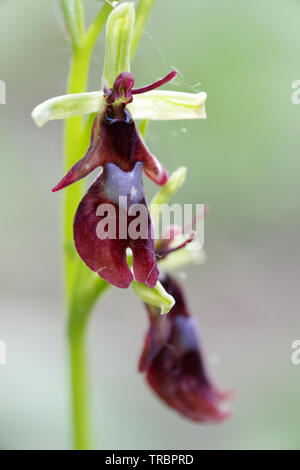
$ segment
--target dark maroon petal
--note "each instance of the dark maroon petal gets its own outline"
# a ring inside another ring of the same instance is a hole
[[[80,256],[87,265],[101,277],[117,287],[126,288],[132,283],[133,276],[127,262],[126,249],[131,248],[133,255],[133,268],[136,279],[150,287],[154,287],[157,281],[159,273],[156,264],[153,239],[151,237],[151,221],[145,199],[142,181],[142,163],[137,162],[132,171],[125,172],[115,165],[110,163],[104,165],[104,171],[90,188],[80,204],[76,213],[74,224],[74,238],[76,248]],[[128,234],[128,226],[132,219],[131,215],[126,218],[127,210],[136,204],[140,204],[145,210],[149,224],[148,232],[149,236],[146,240],[130,238]],[[102,222],[108,219],[106,206],[109,210],[110,222],[115,229],[113,234],[108,234],[105,238],[106,229],[103,237],[99,239],[99,228]],[[119,199],[120,195],[126,202],[125,208],[119,206]],[[125,217],[125,224],[121,225]]]
[[[171,331],[171,323],[166,315],[160,315],[160,309],[146,304],[145,305],[149,315],[150,326],[145,339],[144,348],[139,361],[139,371],[144,372],[148,370],[151,364],[162,348],[166,343],[170,335]]]
[[[117,108],[109,107],[101,123],[100,133],[101,137],[99,148],[98,150],[101,155],[102,162],[110,162],[116,164],[125,171],[131,171],[137,161],[143,162],[143,170],[147,176],[153,180],[157,184],[161,185],[165,184],[168,178],[167,172],[149,150],[143,141],[136,128],[135,124],[126,108]]]
[[[231,412],[222,408],[222,401],[230,398],[231,392],[220,392],[211,382],[206,371],[199,342],[196,324],[194,318],[189,314],[182,291],[178,284],[168,276],[162,282],[165,288],[174,298],[176,302],[171,311],[165,316],[158,315],[158,311],[147,305],[150,321],[150,327],[146,337],[144,349],[140,360],[139,369],[145,371],[148,383],[161,399],[169,406],[184,416],[192,420],[200,422],[219,422],[229,417]]]
[[[135,159],[144,163],[143,169],[145,174],[155,183],[159,185],[164,185],[168,180],[168,175],[166,170],[150,151],[145,144],[140,136],[135,129],[137,139],[136,137],[135,155]]]
[[[73,166],[65,176],[52,190],[54,192],[60,190],[73,183],[78,181],[86,176],[90,173],[96,168],[103,164],[101,156],[101,152],[99,152],[100,132],[101,122],[102,118],[102,114],[98,114],[95,119],[93,125],[90,144],[88,149],[86,155]]]
[[[159,271],[157,266],[154,245],[153,240],[149,237],[147,240],[139,239],[132,241],[130,245],[133,255],[133,268],[135,279],[139,282],[144,284],[151,288],[154,288],[158,280],[159,275]]]
[[[215,422],[224,420],[230,416],[230,411],[222,409],[220,395],[208,379],[201,356],[200,351],[193,342],[194,340],[187,336],[188,332],[183,330],[187,329],[191,328],[183,325],[192,318],[182,316],[178,318],[183,322],[179,325],[173,324],[171,336],[166,346],[162,348],[151,364],[147,372],[147,381],[160,398],[164,401],[171,407],[186,417],[195,421],[208,422]]]
[[[72,167],[66,175],[52,190],[54,192],[58,191],[75,182],[83,178],[93,171],[97,167],[102,166],[106,163],[113,163],[117,165],[124,171],[131,171],[137,161],[142,162],[145,174],[156,183],[160,185],[165,184],[168,178],[167,172],[147,148],[138,132],[129,112],[123,104],[119,106],[110,106],[103,112],[98,114],[95,119],[93,126],[90,144],[85,156]]]
[[[120,288],[127,288],[131,284],[133,277],[127,263],[126,252],[127,240],[111,239],[106,239],[100,240],[97,235],[97,226],[99,222],[103,217],[99,217],[96,215],[99,205],[104,204],[112,204],[118,214],[118,206],[105,196],[103,189],[104,175],[102,174],[91,187],[81,202],[76,213],[74,223],[74,239],[76,248],[80,256],[90,269],[96,272],[104,279],[108,282]]]

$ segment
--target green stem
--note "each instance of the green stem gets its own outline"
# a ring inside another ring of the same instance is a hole
[[[82,196],[83,188],[82,182],[77,183],[66,189],[64,204],[64,214],[65,268],[69,329],[69,352],[70,358],[72,406],[73,423],[74,445],[75,449],[90,449],[90,423],[88,381],[86,365],[86,352],[85,337],[87,321],[82,321],[78,324],[74,301],[75,281],[79,261],[73,244],[73,220],[75,211]],[[85,140],[82,128],[82,120],[80,116],[66,120],[65,129],[65,169],[69,169],[84,153]],[[69,78],[68,93],[84,92],[86,88],[90,56],[85,55],[85,50],[81,48],[74,51]],[[88,312],[83,313],[87,320]]]
[[[94,42],[95,43],[100,31],[101,31],[105,24],[108,16],[112,10],[112,6],[105,2],[103,6],[91,25],[90,26],[87,31],[84,39],[85,43],[86,44],[92,47],[93,47]]]
[[[82,0],[61,0],[61,6],[66,26],[70,36],[71,40],[72,46],[74,50],[82,45],[84,29],[84,12],[83,7]]]
[[[86,449],[91,448],[91,441],[89,399],[86,345],[86,334],[88,319],[92,306],[89,302],[85,302],[85,297],[80,287],[81,274],[86,268],[76,253],[73,240],[73,221],[75,212],[82,197],[84,187],[82,182],[77,182],[76,184],[66,188],[63,211],[64,233],[64,251],[66,294],[68,312],[69,334],[69,355],[70,359],[73,426],[74,442],[75,449]],[[105,3],[82,41],[76,41],[76,47],[73,47],[73,54],[69,77],[67,93],[80,93],[86,91],[91,54],[98,35],[104,25],[112,8]],[[65,125],[64,140],[65,160],[64,166],[67,171],[83,156],[87,148],[90,134],[90,128],[84,124],[82,117],[75,117],[67,120]]]
[[[137,8],[136,13],[135,27],[132,40],[131,51],[131,60],[135,53],[145,26],[147,22],[149,16],[156,0],[140,0]]]
[[[64,222],[65,258],[65,271],[67,290],[67,296],[68,302],[72,301],[74,282],[78,261],[73,242],[73,223],[75,212],[82,197],[83,193],[83,182],[80,181],[65,189],[64,210],[64,214],[63,218]],[[84,154],[87,148],[87,143],[86,132],[84,132],[82,122],[82,117],[80,116],[68,119],[65,124],[64,142],[65,154],[64,172],[68,171]],[[88,74],[90,54],[86,54],[85,49],[81,48],[74,53],[71,65],[68,87],[68,93],[79,93],[86,91],[86,86]]]

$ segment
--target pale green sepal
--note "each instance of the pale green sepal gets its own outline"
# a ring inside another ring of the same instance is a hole
[[[98,112],[104,109],[104,101],[102,92],[90,92],[86,93],[70,94],[56,97],[45,101],[34,108],[31,115],[37,126],[41,127],[46,124],[49,120],[64,119],[80,115]]]
[[[173,297],[169,294],[166,291],[160,282],[158,281],[155,287],[152,290],[143,284],[139,283],[135,280],[133,280],[131,286],[136,295],[144,302],[153,306],[160,308],[162,315],[168,313],[174,305],[175,301]]]
[[[159,268],[168,273],[173,273],[187,266],[192,265],[201,265],[205,263],[207,257],[206,253],[200,245],[199,241],[196,239],[188,244],[188,245],[176,251],[172,252],[159,262]],[[175,247],[180,244],[180,240],[177,237],[175,241],[170,244],[170,248],[174,246]]]
[[[205,112],[204,103],[206,98],[198,99],[199,95],[206,95],[204,92],[196,94],[162,91],[153,91],[145,94],[134,96],[134,101],[127,106],[131,112],[134,119],[189,119],[203,117],[205,119],[206,115],[199,115]],[[84,114],[88,114],[101,111],[104,107],[103,92],[97,91],[92,92],[64,95],[52,98],[42,103],[35,108],[32,113],[32,117],[37,125],[41,127],[50,120],[59,119],[64,119]],[[166,94],[170,94],[173,98],[166,101]],[[169,115],[165,114],[167,106],[169,109]],[[193,105],[187,104],[193,101]],[[202,107],[202,112],[198,106]]]
[[[172,91],[158,90],[154,90],[146,93],[145,94],[135,95],[132,102],[128,106],[128,108],[135,119],[166,120],[195,119],[206,118],[205,104],[207,96],[206,92],[194,93],[189,93]]]
[[[110,89],[118,75],[123,72],[130,72],[130,57],[131,45],[135,21],[135,15],[134,2],[124,3],[115,8],[109,15],[106,26],[106,37],[105,58],[103,76],[103,80]]]
[[[152,219],[156,224],[161,208],[161,206],[167,203],[174,194],[180,189],[183,184],[185,180],[187,169],[186,167],[180,167],[174,172],[173,172],[166,184],[159,190],[153,198],[150,203],[150,211]]]

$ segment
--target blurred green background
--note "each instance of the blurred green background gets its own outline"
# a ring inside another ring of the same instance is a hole
[[[211,204],[211,210],[206,219],[205,232],[206,266],[186,268],[184,282],[192,309],[199,319],[208,362],[216,382],[222,387],[236,389],[233,420],[220,425],[199,425],[188,422],[164,406],[152,393],[137,372],[137,363],[147,324],[142,305],[131,292],[114,289],[94,311],[90,327],[90,348],[93,416],[97,447],[111,449],[281,449],[300,449],[300,367],[291,364],[291,342],[300,337],[299,294],[300,257],[299,138],[300,107],[291,103],[291,83],[300,77],[300,2],[296,0],[157,0],[133,64],[137,86],[156,80],[176,65],[181,75],[168,87],[184,91],[205,90],[208,94],[206,121],[152,123],[149,130],[148,144],[170,171],[183,164],[188,167],[187,182],[174,201]],[[7,344],[7,366],[0,365],[0,447],[4,449],[57,449],[70,447],[68,371],[66,367],[65,324],[63,306],[60,239],[60,204],[63,194],[53,195],[50,190],[62,175],[62,122],[52,122],[42,129],[36,128],[30,117],[31,108],[45,99],[64,93],[71,50],[64,37],[58,1],[49,0],[1,0],[0,5],[0,77],[7,85],[7,105],[0,105],[1,199],[0,338]],[[89,90],[99,89],[103,58],[104,37],[102,33],[93,56]],[[99,7],[97,0],[84,0],[88,20],[92,19]],[[148,196],[155,191],[154,184],[146,182]]]

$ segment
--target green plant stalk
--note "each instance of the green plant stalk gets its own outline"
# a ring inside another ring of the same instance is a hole
[[[145,26],[147,22],[149,16],[154,5],[156,0],[141,0],[137,7],[136,14],[135,27],[132,40],[131,51],[131,60],[135,53],[143,32]]]
[[[89,380],[87,368],[86,333],[89,316],[96,301],[110,286],[89,270],[79,258],[74,246],[73,237],[73,223],[75,212],[82,197],[84,188],[83,182],[79,182],[65,189],[65,197],[63,207],[64,256],[66,297],[68,316],[68,331],[71,378],[72,408],[74,443],[74,448],[78,450],[92,449],[91,438],[91,415],[89,403],[90,399],[88,384]],[[107,19],[112,8],[109,4],[105,3],[86,33],[82,33],[84,26],[83,10],[80,1],[75,1],[76,11],[79,16],[75,21],[71,36],[73,49],[67,92],[68,94],[85,92],[87,84],[91,54],[97,38]],[[92,120],[86,121],[81,116],[68,119],[65,124],[64,139],[64,170],[69,170],[84,154],[88,146],[90,136]],[[155,0],[141,0],[138,7],[135,31],[131,54],[133,56],[141,36],[142,31]],[[63,0],[63,12],[66,20],[71,21],[73,12],[68,10],[68,0]],[[76,29],[79,33],[76,38]],[[146,132],[146,121],[144,125]]]
[[[84,302],[84,293],[81,288],[82,274],[90,278],[92,287],[95,282],[88,270],[78,256],[75,250],[73,240],[73,221],[75,212],[82,197],[84,187],[82,182],[77,183],[66,189],[63,210],[64,238],[64,254],[66,297],[68,316],[68,329],[72,402],[74,445],[75,449],[91,449],[91,422],[90,418],[87,363],[86,344],[86,331],[89,317],[96,295],[92,297],[93,302]],[[73,46],[73,55],[71,63],[67,93],[78,93],[86,91],[91,54],[98,35],[105,23],[112,8],[107,4],[105,4],[88,30],[81,45]],[[66,171],[85,154],[90,134],[91,123],[89,120],[89,126],[85,125],[82,117],[75,117],[67,120],[65,124],[64,141],[65,160],[64,165]],[[99,279],[97,290],[103,285],[103,292],[106,284]],[[99,290],[97,296],[101,295]]]
[[[74,448],[77,450],[86,450],[91,448],[91,417],[90,413],[88,384],[89,380],[86,366],[87,362],[86,346],[85,341],[85,328],[82,328],[78,335],[73,333],[69,335],[70,343],[70,356],[71,378],[71,387],[73,414],[74,436]]]
[[[77,184],[67,188],[64,203],[64,221],[65,259],[66,296],[68,312],[69,351],[70,357],[73,424],[74,444],[75,449],[89,449],[91,445],[90,417],[89,404],[88,379],[85,337],[89,309],[79,312],[74,298],[76,274],[79,268],[80,261],[74,247],[73,240],[73,221],[75,211],[83,194],[83,182],[78,182]],[[74,163],[80,159],[86,150],[86,139],[82,127],[82,117],[75,117],[67,120],[65,126],[65,169],[69,169]],[[83,48],[75,50],[71,66],[68,89],[68,93],[85,92],[89,65],[89,60]]]

